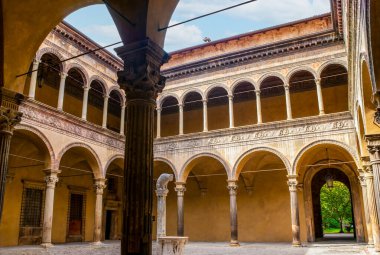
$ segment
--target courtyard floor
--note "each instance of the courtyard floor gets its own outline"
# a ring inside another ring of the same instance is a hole
[[[365,245],[361,245],[353,242],[337,242],[325,242],[317,243],[298,248],[292,248],[289,244],[281,243],[242,243],[240,247],[230,247],[225,243],[213,243],[191,242],[186,246],[185,255],[323,255],[359,255],[373,254],[373,249],[369,248]],[[18,247],[0,248],[0,255],[86,255],[116,255],[120,254],[120,241],[108,241],[100,245],[94,245],[85,243],[79,244],[68,244],[56,245],[50,248],[46,249],[36,246],[26,246]]]

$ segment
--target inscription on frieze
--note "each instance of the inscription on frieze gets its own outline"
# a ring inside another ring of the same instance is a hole
[[[307,124],[300,124],[289,127],[270,127],[266,130],[257,130],[258,128],[253,126],[252,128],[246,128],[239,133],[238,134],[226,135],[230,130],[221,131],[219,135],[213,135],[213,137],[207,138],[198,138],[192,137],[191,139],[179,141],[175,141],[171,140],[166,142],[159,142],[155,144],[154,149],[156,151],[170,151],[202,147],[223,145],[228,144],[255,141],[276,138],[283,138],[287,137],[311,134],[317,134],[321,132],[326,132],[346,129],[354,127],[351,119],[344,119],[346,120],[330,121],[325,121],[325,123]]]

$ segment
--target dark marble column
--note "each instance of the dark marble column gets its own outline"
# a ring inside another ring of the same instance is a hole
[[[185,183],[180,182],[176,182],[176,185],[175,190],[177,193],[177,236],[184,236],[184,193],[186,190]]]
[[[229,191],[230,199],[230,223],[231,235],[230,246],[239,246],[238,235],[238,227],[237,208],[237,203],[236,198],[238,186],[235,181],[228,181],[228,185],[227,187]]]
[[[11,139],[15,125],[17,125],[21,120],[22,113],[17,111],[18,105],[21,101],[23,99],[22,95],[13,93],[2,88],[0,88],[0,223],[1,219],[3,206],[4,195],[6,182],[6,178],[8,170],[8,165],[10,145]]]
[[[123,209],[123,224],[121,246],[121,255],[131,254],[148,255],[152,254],[152,213],[153,191],[153,153],[154,113],[157,94],[163,90],[165,79],[160,74],[160,68],[162,64],[168,60],[168,56],[160,47],[150,40],[146,39],[116,49],[117,54],[124,60],[124,70],[118,73],[118,82],[125,91],[126,95],[126,134],[124,176]]]

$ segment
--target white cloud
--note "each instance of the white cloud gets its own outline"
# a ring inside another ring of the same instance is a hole
[[[102,45],[109,44],[116,42],[121,40],[119,34],[115,25],[113,24],[105,25],[93,25],[85,27],[81,31],[92,38],[96,38],[95,41]]]
[[[201,44],[203,39],[202,32],[197,26],[193,25],[179,25],[177,26],[167,30],[165,42],[165,50],[170,51],[171,51],[188,47],[198,44]],[[172,20],[170,24],[178,23],[176,21]]]

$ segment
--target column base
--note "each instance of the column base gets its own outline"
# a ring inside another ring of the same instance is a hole
[[[237,240],[231,240],[229,246],[232,247],[239,247],[240,245],[239,241]]]
[[[40,246],[44,248],[50,248],[54,246],[52,243],[41,243]]]
[[[299,242],[293,242],[292,245],[292,247],[302,247],[302,244]]]
[[[97,242],[92,242],[91,245],[95,245],[95,246],[99,245],[103,245],[103,242],[99,241],[95,241]]]

